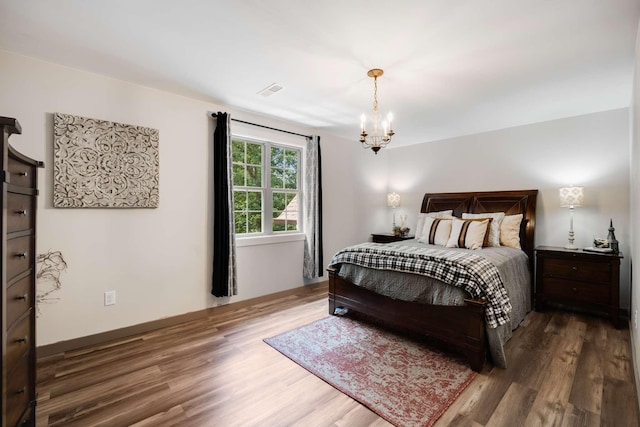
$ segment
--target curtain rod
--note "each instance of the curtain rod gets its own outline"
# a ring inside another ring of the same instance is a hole
[[[305,135],[294,132],[289,131],[271,127],[263,125],[245,121],[233,118],[230,120],[235,121],[241,123],[250,125],[267,129],[285,133],[303,137],[307,138],[311,138],[311,136],[309,135]],[[211,113],[211,117],[213,118],[217,118],[217,113]]]

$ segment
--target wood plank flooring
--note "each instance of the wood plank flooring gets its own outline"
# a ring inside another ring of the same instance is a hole
[[[37,426],[43,426],[316,426],[390,426],[383,419],[308,372],[264,343],[263,339],[327,316],[326,285],[310,287],[295,294],[236,310],[224,309],[210,317],[101,345],[42,358],[38,363],[38,387]],[[633,378],[629,330],[615,330],[606,319],[552,310],[544,313],[531,312],[506,346],[509,369],[494,368],[488,364],[441,418],[435,426],[638,426],[637,392]]]

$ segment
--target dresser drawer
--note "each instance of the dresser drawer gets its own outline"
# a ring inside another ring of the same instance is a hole
[[[608,304],[610,300],[610,289],[608,286],[592,283],[582,282],[550,277],[543,278],[543,287],[545,295],[556,298],[561,298],[569,300],[595,304]]]
[[[11,239],[7,241],[6,266],[6,280],[8,282],[17,275],[29,269],[32,260],[34,247],[32,235]]]
[[[7,426],[14,426],[20,418],[24,411],[30,403],[30,398],[32,391],[29,376],[29,355],[25,355],[18,363],[15,370],[7,377],[7,387],[6,406],[7,410],[6,414]]]
[[[33,209],[34,200],[33,196],[7,192],[7,229],[8,233],[30,229],[32,227]]]
[[[22,427],[28,427],[35,426],[35,410],[34,405],[29,405],[28,409],[27,410],[19,421],[16,425]]]
[[[30,291],[32,277],[31,275],[27,275],[8,288],[7,293],[7,327],[10,328],[17,319],[31,307],[32,299],[33,296]]]
[[[36,167],[31,166],[9,156],[8,161],[8,171],[10,174],[10,179],[9,183],[13,185],[22,186],[20,187],[36,188],[35,175]]]
[[[12,328],[8,332],[6,347],[6,368],[9,373],[14,369],[18,360],[28,351],[31,346],[32,337],[31,336],[31,315],[29,313]]]
[[[546,258],[544,262],[544,270],[543,274],[546,276],[553,276],[579,280],[585,280],[593,282],[610,283],[611,279],[611,265],[607,262],[594,262],[576,259],[572,259]]]

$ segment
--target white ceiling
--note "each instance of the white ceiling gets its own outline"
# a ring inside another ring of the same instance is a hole
[[[635,43],[640,0],[263,0],[0,0],[0,49],[37,58],[314,127],[352,139],[358,138],[360,113],[372,111],[373,81],[365,75],[370,68],[384,68],[385,74],[379,80],[380,112],[394,111],[394,146],[411,144],[622,107],[630,105]],[[256,93],[274,82],[286,88],[268,99]]]

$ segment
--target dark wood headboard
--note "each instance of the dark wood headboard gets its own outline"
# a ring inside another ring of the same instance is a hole
[[[534,262],[534,238],[536,203],[538,190],[519,190],[513,191],[470,192],[450,193],[425,193],[420,211],[424,213],[452,209],[455,216],[461,217],[462,213],[479,213],[504,212],[508,215],[523,214],[523,219],[520,230],[520,237],[521,247],[529,257],[530,271],[533,272]]]

